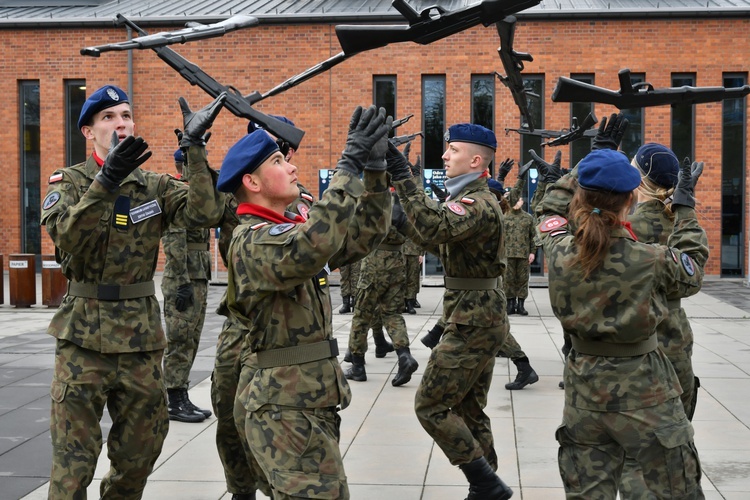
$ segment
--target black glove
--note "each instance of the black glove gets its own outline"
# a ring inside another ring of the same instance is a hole
[[[408,179],[412,177],[411,169],[406,159],[399,150],[388,141],[388,149],[386,156],[387,170],[391,177],[392,182]]]
[[[532,160],[523,165],[519,166],[518,173],[518,178],[524,178],[529,169],[531,168],[534,163],[534,161]]]
[[[432,191],[436,196],[439,202],[441,202],[441,203],[445,201],[447,197],[447,192],[436,185],[434,184],[429,185],[431,186]]]
[[[514,160],[510,158],[506,158],[499,166],[497,178],[498,182],[504,183],[505,178],[511,170],[514,164]]]
[[[374,105],[364,110],[360,105],[355,109],[350,121],[348,136],[342,156],[337,165],[337,169],[345,170],[357,176],[361,174],[374,146],[383,136],[387,136],[390,125],[386,123],[385,108],[378,110]]]
[[[393,226],[400,230],[407,221],[407,218],[400,202],[399,202],[397,198],[393,205],[392,210],[391,222]]]
[[[407,162],[409,161],[409,157],[411,146],[411,141],[410,141],[408,142],[407,142],[404,148],[402,153],[405,158],[406,158]]]
[[[195,112],[191,111],[187,102],[182,96],[178,99],[183,116],[183,133],[180,142],[180,147],[186,148],[190,146],[205,146],[207,140],[205,137],[206,132],[212,125],[222,108],[226,97],[226,92],[222,92],[215,100],[200,110]]]
[[[386,170],[386,155],[391,142],[388,139],[388,134],[386,133],[376,141],[371,150],[367,161],[363,170],[372,171],[382,171]],[[387,116],[385,122],[388,131],[390,130],[393,119],[392,116]],[[385,112],[384,108],[380,108],[381,112]]]
[[[540,158],[534,150],[528,150],[532,158],[533,165],[539,172],[541,181],[550,184],[556,182],[563,174],[560,166],[562,154],[562,150],[558,150],[555,155],[554,159],[552,163],[547,163],[544,159]]]
[[[148,160],[152,154],[148,149],[148,145],[143,138],[139,137],[128,136],[120,142],[118,138],[117,132],[113,132],[110,150],[100,170],[97,174],[95,178],[101,184],[111,193],[118,190],[121,182],[133,171]]]
[[[175,304],[176,311],[183,312],[187,310],[188,306],[193,304],[194,295],[192,283],[188,283],[178,286],[176,295]]]
[[[411,169],[412,175],[414,177],[421,177],[422,175],[421,155],[417,155],[417,160],[415,164],[409,164]]]
[[[694,162],[691,167],[690,158],[685,158],[678,174],[678,179],[676,188],[672,196],[672,205],[682,205],[694,208],[696,203],[694,194],[695,186],[703,170],[703,162]]]
[[[609,122],[606,117],[602,119],[597,133],[592,142],[592,150],[605,149],[611,149],[617,151],[619,147],[625,132],[628,126],[629,122],[621,113],[614,113],[609,118]]]

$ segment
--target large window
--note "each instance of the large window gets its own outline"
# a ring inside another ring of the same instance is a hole
[[[41,216],[40,181],[40,89],[38,81],[21,81],[19,85],[19,105],[20,140],[21,200],[21,244],[23,253],[41,254],[41,241],[40,220]]]
[[[571,143],[570,148],[570,153],[571,157],[570,166],[572,168],[591,151],[592,138],[582,138]],[[574,118],[577,119],[579,127],[583,122],[588,114],[594,111],[594,103],[586,103],[576,102],[571,104],[571,125]],[[589,84],[594,84],[594,76],[590,74],[571,75],[571,79]]]
[[[527,97],[527,104],[535,129],[544,129],[544,115],[543,111],[544,93],[544,80],[542,76],[527,76],[523,78],[524,88],[530,92],[539,96],[539,98]],[[534,149],[540,156],[544,156],[541,146],[542,141],[541,137],[528,135],[521,135],[520,146],[521,144],[520,159],[520,164],[524,164],[532,159],[528,153],[529,149]],[[519,123],[523,124],[524,120],[523,117],[519,117]]]
[[[722,203],[721,232],[721,274],[725,276],[742,276],[744,264],[744,215],[745,169],[746,105],[745,98],[723,101],[722,128],[722,188],[721,195]],[[725,74],[723,80],[723,86],[727,88],[742,87],[747,81],[747,75]]]
[[[695,135],[694,112],[695,106],[691,104],[681,104],[671,106],[672,115],[671,122],[671,148],[681,162],[685,157],[694,158],[694,145]],[[696,79],[694,74],[672,74],[672,87],[695,86]]]
[[[373,102],[378,108],[383,107],[386,111],[386,116],[390,115],[395,119],[404,118],[396,115],[396,76],[375,76],[373,84],[374,92],[374,97]],[[392,137],[397,134],[404,133],[400,130],[391,130],[389,134]]]
[[[491,130],[495,131],[494,122],[494,105],[495,97],[494,93],[495,85],[495,79],[494,75],[473,75],[471,81],[471,122],[475,124],[481,125]],[[494,175],[494,160],[489,166],[491,174]]]
[[[442,156],[444,152],[444,133],[446,129],[445,119],[446,87],[445,75],[422,76],[422,106],[423,124],[422,129],[424,133],[423,150],[423,169],[443,169]]]
[[[643,108],[622,109],[623,116],[628,119],[629,125],[626,131],[621,144],[621,150],[626,153],[628,159],[632,159],[635,155],[640,147],[643,143],[643,136],[644,126],[643,122],[644,118]],[[645,75],[632,73],[631,76],[631,83],[634,85],[645,81]]]
[[[84,80],[66,80],[64,84],[65,86],[65,111],[66,151],[66,166],[74,165],[85,161],[87,157],[87,149],[86,140],[77,126],[77,122],[83,105],[86,99],[86,85]]]

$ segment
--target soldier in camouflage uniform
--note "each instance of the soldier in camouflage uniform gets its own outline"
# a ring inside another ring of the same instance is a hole
[[[221,191],[235,193],[240,224],[234,231],[228,255],[227,307],[246,330],[240,357],[242,366],[235,407],[247,412],[244,429],[253,454],[270,481],[275,499],[294,498],[350,498],[338,441],[340,424],[338,409],[348,406],[352,394],[336,358],[338,351],[332,331],[330,292],[328,284],[329,270],[362,258],[383,239],[390,217],[390,195],[387,188],[384,158],[391,119],[373,106],[365,110],[358,106],[351,119],[347,142],[329,188],[309,211],[307,221],[284,210],[300,193],[296,186],[296,167],[286,162],[276,143],[263,130],[245,136],[226,153],[217,186]]]
[[[484,412],[493,372],[495,357],[508,332],[505,295],[499,282],[504,270],[503,216],[497,200],[487,187],[488,167],[497,144],[493,132],[479,125],[459,124],[449,128],[445,138],[449,145],[443,156],[447,176],[446,187],[450,197],[443,204],[429,198],[413,178],[406,161],[396,148],[389,149],[389,169],[408,221],[396,223],[421,246],[439,256],[446,272],[443,317],[446,323],[444,335],[432,352],[415,397],[415,412],[422,426],[441,448],[453,465],[458,465],[470,484],[468,500],[511,498],[512,490],[496,475],[497,461],[489,418]]]
[[[341,314],[347,314],[353,311],[355,304],[355,299],[357,287],[359,280],[361,268],[361,262],[357,260],[357,262],[340,267],[340,290],[342,298],[342,305],[338,312]]]
[[[220,198],[213,186],[201,138],[220,110],[225,96],[221,95],[210,105],[194,114],[180,97],[185,120],[183,146],[189,150],[191,182],[189,186],[165,174],[158,174],[139,168],[151,155],[144,140],[133,136],[134,126],[128,96],[119,88],[109,84],[93,93],[84,103],[78,123],[83,135],[93,142],[94,152],[87,162],[56,171],[50,178],[41,219],[56,247],[56,258],[70,282],[68,290],[47,331],[57,338],[50,424],[53,451],[49,498],[83,498],[93,476],[102,445],[100,419],[106,404],[113,422],[107,441],[110,469],[100,483],[101,498],[141,498],[148,477],[161,450],[169,425],[161,360],[166,343],[153,281],[162,230],[168,226],[209,227],[221,216]]]
[[[640,148],[631,162],[641,173],[641,185],[637,188],[638,203],[634,213],[628,217],[633,232],[641,242],[666,245],[674,227],[674,214],[671,207],[671,197],[676,186],[679,169],[679,162],[675,154],[668,148],[660,144],[648,143]],[[660,348],[671,362],[682,388],[681,400],[688,419],[692,420],[694,414],[699,380],[694,374],[692,364],[693,333],[688,319],[679,299],[668,301],[669,315],[658,325],[657,334]],[[636,460],[627,457],[619,487],[620,497],[624,499],[644,498],[648,494],[642,471]],[[696,168],[703,169],[702,164],[696,164]]]
[[[198,348],[206,313],[208,282],[211,278],[210,254],[209,250],[210,230],[206,228],[198,229],[187,229],[171,226],[166,228],[162,236],[162,243],[166,259],[161,287],[164,300],[164,312],[167,340],[167,346],[164,356],[164,375],[168,396],[169,419],[185,422],[201,422],[211,415],[211,411],[199,408],[192,403],[188,396],[189,376]],[[184,156],[182,149],[177,149],[174,155],[177,179],[187,181],[187,176],[183,174]]]
[[[420,288],[422,265],[424,253],[412,240],[406,238],[403,245],[403,251],[405,262],[405,293],[404,312],[411,314],[416,314],[416,308],[422,307],[416,298]]]
[[[391,339],[398,356],[398,371],[392,382],[392,386],[401,386],[408,382],[418,367],[418,363],[410,353],[408,332],[402,313],[405,279],[405,264],[402,249],[405,238],[392,224],[381,244],[362,260],[357,298],[350,332],[349,345],[352,367],[344,373],[348,380],[367,381],[364,357],[367,347],[367,332],[374,319],[381,321]],[[377,350],[379,340],[374,336]]]
[[[651,495],[660,498],[703,498],[700,483],[700,465],[693,441],[693,430],[679,399],[680,385],[672,365],[658,347],[656,326],[669,315],[668,301],[698,293],[708,252],[706,235],[695,218],[694,179],[688,164],[683,168],[674,194],[675,224],[667,246],[639,243],[624,219],[636,198],[633,192],[641,182],[640,175],[616,149],[622,135],[600,144],[594,139],[594,150],[581,161],[574,171],[549,187],[539,208],[543,216],[539,228],[549,266],[549,289],[552,308],[572,342],[572,349],[566,359],[564,421],[557,431],[559,466],[567,498],[615,498],[625,455],[634,457],[647,473],[644,478]],[[582,189],[575,189],[575,174]]]

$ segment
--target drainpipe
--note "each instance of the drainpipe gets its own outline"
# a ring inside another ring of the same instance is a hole
[[[134,107],[133,80],[133,50],[128,50],[127,72],[128,80],[128,95],[130,99],[131,109],[135,108]],[[128,41],[132,40],[132,29],[127,25],[127,37]]]

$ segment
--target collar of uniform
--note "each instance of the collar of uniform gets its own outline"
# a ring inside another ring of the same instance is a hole
[[[614,227],[611,234],[615,237],[625,237],[633,240],[638,242],[638,238],[632,230],[631,223],[628,221],[621,221],[619,225]]]

